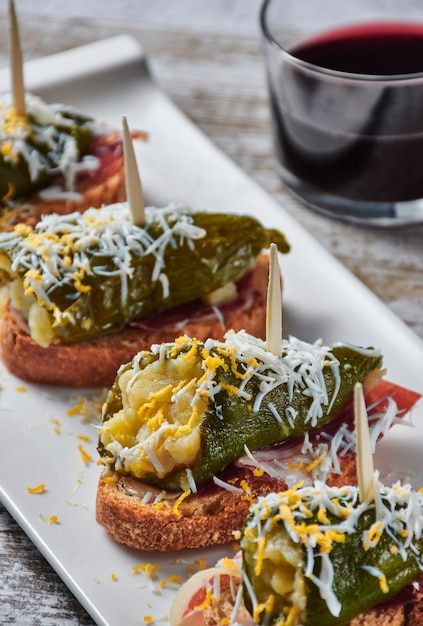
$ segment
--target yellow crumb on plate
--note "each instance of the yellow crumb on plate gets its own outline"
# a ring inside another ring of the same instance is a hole
[[[93,461],[93,459],[91,455],[86,452],[81,443],[78,445],[78,449],[81,455],[82,460],[84,464],[88,464]]]
[[[101,421],[101,410],[107,393],[106,389],[100,391],[100,393],[92,396],[88,396],[78,395],[72,399],[73,403],[72,407],[67,412],[68,417],[78,415],[82,417],[84,421],[92,422],[93,421]]]
[[[150,578],[152,578],[159,568],[159,564],[154,564],[146,562],[142,562],[137,565],[133,566],[131,572],[132,575],[137,574],[141,574]]]
[[[61,524],[57,515],[52,515],[49,517],[47,517],[41,514],[39,514],[40,519],[46,523],[56,525]]]
[[[77,439],[81,440],[81,441],[89,443],[91,442],[91,438],[89,436],[83,435],[77,435]]]
[[[159,586],[162,587],[166,587],[169,585],[173,586],[174,585],[178,585],[178,586],[182,584],[182,580],[181,576],[177,575],[171,575],[166,579],[164,579],[160,580]]]
[[[26,487],[28,493],[33,494],[41,494],[46,492],[46,489],[45,484],[41,483],[35,487]]]

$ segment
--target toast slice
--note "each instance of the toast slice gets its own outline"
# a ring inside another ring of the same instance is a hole
[[[254,268],[237,283],[238,292],[235,299],[218,307],[207,306],[198,301],[140,320],[136,320],[121,331],[73,344],[52,344],[44,349],[30,338],[26,322],[18,312],[11,308],[7,308],[0,322],[0,349],[2,361],[11,373],[28,382],[75,387],[106,387],[111,385],[121,364],[129,362],[138,351],[149,348],[152,344],[174,341],[176,337],[184,333],[202,340],[210,336],[222,337],[229,328],[244,329],[259,337],[264,337],[267,281],[268,273],[268,254],[263,252],[259,257]]]
[[[233,532],[241,527],[253,499],[261,495],[266,495],[274,490],[284,489],[286,485],[281,481],[259,478],[247,469],[231,479],[231,483],[238,491],[232,491],[209,484],[196,494],[191,493],[185,500],[181,494],[163,492],[131,478],[122,476],[111,470],[107,470],[100,476],[96,500],[96,512],[97,522],[106,527],[107,531],[114,540],[133,548],[148,551],[165,551],[198,548],[226,543],[234,540]],[[241,484],[248,485],[248,490],[242,489]]]

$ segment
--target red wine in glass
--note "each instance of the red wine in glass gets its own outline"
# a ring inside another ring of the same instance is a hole
[[[336,205],[338,198],[341,213],[343,201],[363,204],[363,213],[373,206],[377,216],[378,206],[423,198],[423,26],[405,23],[388,23],[365,24],[335,30],[307,40],[289,51],[298,61],[284,61],[279,87],[270,84],[274,126],[276,155],[284,178],[291,187],[312,204],[314,195],[325,196]],[[309,63],[320,68],[317,72],[310,69]]]

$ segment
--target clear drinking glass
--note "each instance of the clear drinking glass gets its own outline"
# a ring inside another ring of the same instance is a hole
[[[260,20],[262,31],[272,115],[272,128],[277,166],[282,179],[291,190],[309,206],[325,214],[353,222],[385,226],[393,226],[423,222],[423,0],[265,0],[262,6]]]

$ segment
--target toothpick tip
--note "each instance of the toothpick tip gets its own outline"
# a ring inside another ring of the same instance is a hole
[[[131,136],[126,116],[122,115],[122,131],[124,150],[125,176],[126,182],[126,191],[127,199],[133,222],[138,226],[143,226],[145,222],[145,216],[144,203],[141,180],[140,178],[134,150]]]
[[[269,275],[267,299],[266,320],[266,349],[280,358],[282,351],[282,310],[281,287],[281,279],[278,258],[278,249],[276,243],[271,243],[269,247]]]
[[[366,501],[371,502],[374,498],[374,474],[373,455],[370,436],[369,426],[364,394],[362,384],[357,382],[354,387],[354,409],[356,436],[357,459],[356,460],[359,492],[361,501]]]

